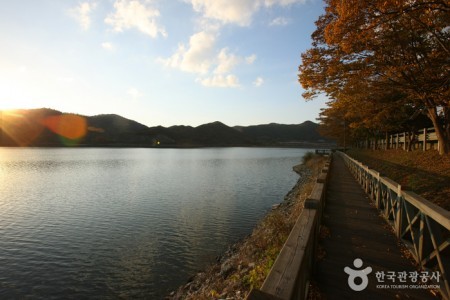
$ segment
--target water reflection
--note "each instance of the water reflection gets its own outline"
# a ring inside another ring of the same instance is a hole
[[[44,299],[55,297],[83,298],[87,295],[97,298],[160,298],[221,253],[231,243],[249,233],[256,222],[275,202],[280,202],[297,178],[290,168],[298,163],[305,151],[298,149],[245,149],[239,148],[215,149],[39,149],[0,148],[0,287],[0,298],[32,298]]]

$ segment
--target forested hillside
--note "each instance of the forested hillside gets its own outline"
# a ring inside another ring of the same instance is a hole
[[[159,147],[184,147],[239,146],[284,146],[288,143],[307,143],[320,145],[330,141],[323,138],[317,131],[318,125],[309,121],[296,125],[269,124],[244,127],[244,126],[230,127],[220,122],[215,122],[201,125],[196,127],[188,126],[172,126],[167,128],[162,126],[150,127],[114,114],[105,114],[93,116],[85,116],[63,113],[59,111],[50,109],[31,109],[26,110],[0,111],[0,146],[72,146]]]

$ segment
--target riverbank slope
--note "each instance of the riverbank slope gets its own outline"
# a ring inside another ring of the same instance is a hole
[[[417,150],[409,152],[395,149],[389,150],[374,150],[352,149],[348,151],[349,155],[381,173],[384,176],[388,177],[402,185],[403,189],[413,191],[428,200],[450,211],[450,155],[440,155],[436,150],[422,151]]]

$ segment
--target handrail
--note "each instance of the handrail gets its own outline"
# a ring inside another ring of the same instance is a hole
[[[322,213],[324,207],[326,186],[328,179],[330,160],[322,170],[309,197],[305,202],[303,211],[298,218],[286,241],[260,290],[253,289],[247,297],[247,300],[262,300],[266,299],[277,300],[306,299],[307,297],[310,278],[315,265],[314,254],[317,248]]]
[[[442,279],[440,292],[445,299],[450,299],[450,288],[449,284],[450,274],[450,212],[436,205],[414,193],[414,192],[402,190],[401,185],[386,177],[382,177],[379,173],[371,169],[344,153],[338,152],[343,158],[350,171],[366,192],[375,203],[377,208],[382,211],[383,216],[391,225],[394,229],[397,237],[405,244],[419,265],[423,270],[434,271],[439,271]]]
[[[361,147],[372,148],[372,147],[385,149],[390,148],[395,148],[397,149],[402,148],[406,151],[407,143],[410,141],[406,140],[411,137],[411,132],[398,132],[396,133],[392,133],[382,138],[372,138],[362,141],[357,142],[358,146]],[[431,149],[433,149],[436,143],[439,150],[440,145],[434,127],[430,128],[425,128],[415,131],[415,141],[418,146],[424,151]]]

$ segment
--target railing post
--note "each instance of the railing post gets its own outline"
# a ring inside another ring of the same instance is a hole
[[[380,174],[381,173],[377,172],[376,181],[376,188],[375,203],[378,210],[380,208],[381,194],[381,189]]]
[[[402,189],[400,184],[398,184],[397,189],[397,198],[395,212],[395,228],[396,236],[399,238],[401,238],[401,232],[403,217],[402,211],[403,207],[402,202]]]
[[[404,135],[404,149],[406,152],[407,148],[407,132],[405,132]],[[408,132],[408,136],[409,138],[409,134]]]
[[[419,231],[420,233],[418,247],[417,256],[417,260],[421,268],[423,267],[424,248],[425,240],[424,232],[425,228],[425,221],[424,217],[425,217],[421,212],[420,215],[420,220]]]
[[[369,189],[369,168],[366,166],[364,166],[364,170],[365,186],[365,191],[368,195]]]
[[[387,222],[391,224],[397,237],[405,243],[416,260],[422,270],[437,270],[440,274],[441,278],[434,281],[440,284],[440,291],[443,299],[450,300],[450,286],[449,282],[450,266],[450,257],[448,252],[450,224],[450,213],[446,210],[424,199],[410,191],[403,191],[401,185],[385,177],[381,177],[379,173],[370,170],[373,182],[368,183],[367,167],[358,162],[350,158],[345,154],[340,154],[345,158],[349,168],[355,171],[354,174],[362,186],[364,190],[369,191],[375,196],[377,206],[384,213]],[[373,191],[375,185],[378,190]]]
[[[315,254],[318,248],[318,242],[320,234],[321,218],[325,202],[327,181],[333,154],[329,161],[322,170],[310,195],[304,202],[304,208],[297,220],[263,284],[260,290],[253,289],[246,299],[249,300],[277,300],[306,299],[310,279],[316,267]]]
[[[425,126],[423,133],[424,137],[423,138],[423,151],[426,151],[427,149],[427,129]]]

